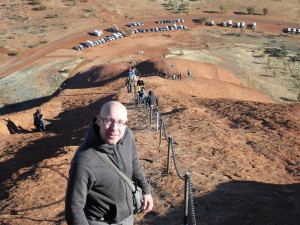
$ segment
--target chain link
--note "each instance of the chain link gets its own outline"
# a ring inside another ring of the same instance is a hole
[[[192,221],[192,225],[196,225],[196,219],[195,212],[194,201],[193,196],[192,183],[191,178],[188,174],[188,185],[189,189],[190,205],[191,215]]]
[[[182,176],[181,175],[179,172],[176,162],[176,160],[174,152],[173,144],[173,140],[171,137],[171,144],[172,156],[174,164],[177,174],[180,179],[184,180],[186,179]]]

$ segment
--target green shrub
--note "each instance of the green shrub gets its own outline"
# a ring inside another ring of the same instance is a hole
[[[131,36],[132,33],[131,32],[129,28],[125,26],[123,28],[124,33],[125,32],[127,36]]]
[[[68,73],[72,70],[68,69],[63,69],[58,72],[62,73]]]
[[[250,7],[248,7],[247,10],[248,14],[253,14],[255,10],[256,9],[252,6]]]
[[[209,20],[209,17],[201,17],[198,19],[199,23],[203,24]]]
[[[283,42],[280,48],[280,52],[283,57],[286,57],[288,55],[289,51],[289,45],[285,42]]]
[[[30,3],[33,5],[40,5],[41,3],[41,1],[39,0],[34,0]]]
[[[230,7],[222,5],[218,7],[220,8],[219,9],[221,13],[227,13],[227,12],[229,8]]]

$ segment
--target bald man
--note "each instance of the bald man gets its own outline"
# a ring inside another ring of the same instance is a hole
[[[65,209],[65,214],[66,220],[69,225],[104,225],[108,224],[115,225],[134,225],[133,210],[133,202],[132,193],[124,180],[97,155],[94,150],[106,153],[108,156],[120,170],[133,180],[142,188],[144,196],[144,212],[152,211],[153,201],[150,191],[150,186],[145,177],[139,161],[134,137],[132,132],[127,126],[127,111],[124,105],[116,101],[111,101],[104,104],[100,110],[100,114],[96,116],[90,125],[84,141],[79,147],[72,159],[66,196]]]

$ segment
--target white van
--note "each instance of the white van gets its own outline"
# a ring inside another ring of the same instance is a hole
[[[99,36],[101,36],[103,33],[103,31],[99,30],[94,30],[94,35]]]

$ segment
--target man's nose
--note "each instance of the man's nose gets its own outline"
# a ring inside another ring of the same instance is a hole
[[[110,125],[110,128],[113,130],[117,130],[119,126],[117,122],[116,121],[112,121]]]

